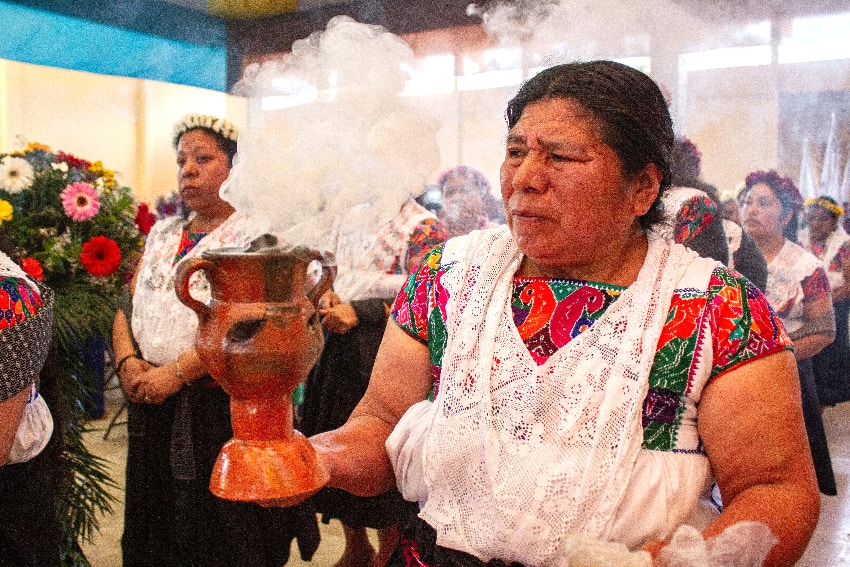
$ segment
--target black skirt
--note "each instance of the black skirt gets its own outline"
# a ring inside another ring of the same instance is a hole
[[[820,405],[816,391],[811,358],[797,362],[801,388],[803,412],[806,429],[820,492],[832,496],[837,495],[837,489],[829,452],[826,435],[822,419]]]
[[[850,400],[850,337],[848,331],[848,314],[850,314],[850,299],[834,303],[834,309],[836,324],[836,334],[834,342],[829,345],[812,358],[815,384],[819,401],[822,406],[831,406]]]
[[[123,566],[222,566],[279,567],[289,560],[291,543],[296,537],[302,558],[309,561],[318,546],[320,537],[315,512],[310,502],[289,508],[267,508],[251,503],[227,501],[214,496],[208,488],[213,467],[222,445],[232,437],[228,396],[221,388],[201,379],[160,405],[129,404],[129,435],[126,486],[125,522],[122,542]],[[195,474],[193,479],[177,479],[173,473],[171,442],[178,395],[188,395],[191,412],[191,435]]]

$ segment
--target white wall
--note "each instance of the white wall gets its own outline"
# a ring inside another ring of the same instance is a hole
[[[150,81],[92,74],[0,60],[0,151],[6,152],[21,148],[20,140],[40,142],[91,161],[101,160],[107,168],[115,170],[121,182],[132,187],[138,198],[149,202],[176,189],[174,153],[171,143],[172,124],[188,111],[223,115],[242,127],[247,112],[245,100],[216,91]],[[675,109],[679,134],[688,136],[699,146],[703,156],[703,177],[721,190],[733,189],[754,169],[777,168],[780,126],[779,93],[850,90],[850,60],[782,66],[776,76],[770,67],[746,67],[693,72],[679,82],[681,106]],[[498,170],[503,156],[505,135],[504,108],[517,86],[410,98],[410,102],[441,122],[438,140],[441,149],[440,168],[434,172],[432,182],[441,171],[460,163],[480,169],[490,180],[494,191],[498,195]],[[781,172],[797,179],[799,165],[792,162]],[[795,146],[796,140],[784,140],[785,145]]]
[[[7,152],[22,148],[29,141],[48,145],[54,151],[64,151],[90,161],[102,161],[105,167],[114,170],[119,181],[131,187],[139,199],[149,202],[176,189],[176,168],[171,136],[173,125],[183,115],[190,112],[207,113],[226,116],[239,125],[244,122],[244,101],[216,91],[152,81],[94,74],[0,60],[0,151]]]

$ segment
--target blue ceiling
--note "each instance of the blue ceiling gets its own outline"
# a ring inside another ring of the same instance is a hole
[[[0,1],[0,18],[6,31],[0,35],[0,58],[42,65],[99,73],[170,82],[223,91],[227,88],[227,30],[225,21],[202,12],[156,0],[121,0],[113,2],[100,2],[96,0],[77,0],[73,2],[50,0],[31,0],[27,1]]]

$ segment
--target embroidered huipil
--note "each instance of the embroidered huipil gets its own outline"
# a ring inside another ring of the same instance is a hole
[[[4,401],[29,388],[29,393],[25,408],[8,457],[8,463],[18,463],[27,461],[40,453],[48,442],[53,430],[53,419],[47,406],[38,389],[38,372],[45,358],[36,353],[41,352],[46,356],[50,333],[50,320],[44,324],[43,337],[45,344],[32,344],[25,341],[24,337],[13,334],[32,322],[37,314],[42,317],[51,310],[42,312],[43,302],[38,288],[25,272],[5,254],[0,251],[0,334],[0,401]],[[36,333],[25,336],[28,341],[36,338]]]
[[[189,233],[184,229],[185,220],[179,217],[169,217],[156,223],[147,238],[146,249],[139,267],[133,298],[132,330],[144,358],[150,362],[159,365],[176,360],[177,356],[193,346],[198,325],[197,314],[177,299],[174,289],[174,276],[180,260],[187,257],[198,257],[206,250],[228,247],[245,247],[260,233],[245,215],[234,213],[209,234]],[[210,294],[209,284],[199,271],[191,276],[189,288],[193,296],[201,302],[208,301]]]
[[[684,269],[675,281],[651,365],[647,387],[639,406],[638,427],[643,433],[638,452],[609,522],[593,535],[636,547],[652,539],[668,537],[678,525],[687,521],[696,510],[698,496],[710,481],[709,466],[697,432],[697,405],[704,385],[741,363],[788,348],[791,342],[762,294],[746,280],[717,263],[685,258]],[[528,397],[539,396],[538,388],[523,389],[505,380],[507,367],[529,354],[533,362],[523,373],[542,368],[567,345],[593,328],[629,289],[592,282],[539,278],[511,278],[508,321],[516,334],[525,351],[497,346],[491,367],[491,400],[501,400],[493,415],[510,415],[513,398],[529,408]],[[445,376],[444,355],[448,339],[447,324],[455,301],[451,295],[458,292],[457,271],[478,277],[462,260],[443,258],[441,248],[429,254],[398,296],[392,311],[395,322],[429,347],[438,401]],[[486,558],[490,553],[471,539],[448,539],[449,546]],[[568,389],[580,397],[589,385],[580,377],[559,375],[564,384],[555,387]],[[533,439],[547,431],[532,425],[522,436],[538,447],[528,454],[537,458],[541,445]],[[547,549],[548,543],[540,546],[539,562],[547,564],[558,549]],[[428,486],[412,490],[427,512]],[[449,524],[468,521],[487,524],[492,518],[475,516],[472,520],[448,519]],[[565,425],[576,419],[567,407],[560,410],[561,419]],[[511,560],[511,544],[494,555]],[[470,357],[481,355],[474,344],[466,344]],[[535,489],[532,484],[518,499],[528,499]],[[535,531],[521,530],[515,537],[527,537]],[[551,499],[570,501],[569,493]],[[443,479],[448,483],[457,482],[457,477]],[[462,376],[450,376],[453,384]]]
[[[850,260],[850,236],[838,225],[835,230],[831,232],[824,243],[812,241],[807,230],[800,233],[801,242],[805,249],[820,260],[825,270],[832,290],[845,284],[842,266]]]
[[[804,304],[824,297],[831,289],[827,275],[818,259],[793,242],[786,240],[778,255],[768,265],[768,281],[766,295],[771,305],[781,319],[788,333],[793,335],[805,325]]]
[[[385,224],[370,231],[365,237],[360,234],[340,238],[339,249],[337,256],[338,272],[333,287],[344,302],[373,298],[393,298],[407,279],[407,275],[418,262],[424,252],[445,239],[445,233],[432,213],[410,198],[402,206],[398,215]]]

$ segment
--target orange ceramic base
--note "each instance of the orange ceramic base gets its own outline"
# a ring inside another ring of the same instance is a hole
[[[275,501],[275,505],[284,506],[297,504],[315,493],[329,481],[329,475],[318,461],[315,450],[308,440],[297,430],[290,439],[271,441],[247,441],[233,438],[224,445],[215,464],[210,483],[211,492],[222,499],[237,501]]]

